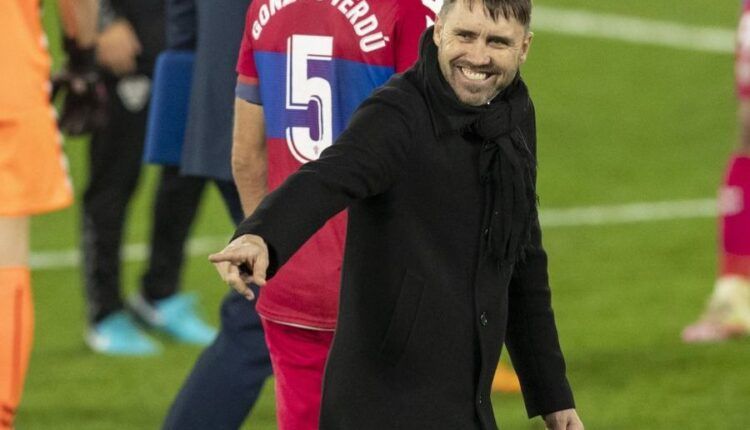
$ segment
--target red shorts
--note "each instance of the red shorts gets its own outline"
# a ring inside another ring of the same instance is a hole
[[[277,419],[280,430],[317,430],[319,422],[322,382],[324,368],[333,337],[333,331],[324,331],[300,328],[278,323],[262,318],[262,322],[275,376]]]
[[[67,161],[62,151],[62,138],[56,127],[54,112],[50,105],[42,105],[37,108],[27,110],[11,118],[0,118],[0,216],[22,216],[46,212],[66,207],[72,203],[73,193],[67,170]]]

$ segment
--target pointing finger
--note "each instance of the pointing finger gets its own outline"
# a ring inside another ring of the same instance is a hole
[[[225,279],[228,284],[236,291],[243,296],[249,300],[254,300],[254,295],[252,291],[242,279],[239,268],[236,265],[230,264],[227,270],[227,275]]]
[[[260,286],[266,285],[267,271],[269,264],[269,260],[266,253],[262,253],[258,256],[257,256],[253,266],[253,282]]]

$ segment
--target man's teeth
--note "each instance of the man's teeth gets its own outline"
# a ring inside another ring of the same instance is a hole
[[[477,80],[477,81],[486,79],[488,74],[480,72],[475,72],[470,69],[465,67],[461,67],[461,72],[468,78],[472,80]]]

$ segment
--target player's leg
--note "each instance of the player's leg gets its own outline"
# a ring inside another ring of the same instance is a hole
[[[242,207],[241,201],[235,184],[231,181],[225,181],[217,180],[215,183],[221,195],[228,213],[233,222],[237,225],[245,218]]]
[[[29,225],[27,217],[12,217],[0,216],[0,429],[11,429],[20,400],[32,345],[33,325],[33,310],[28,262]]]
[[[233,429],[239,428],[254,405],[267,377],[271,375],[272,369],[261,321],[255,309],[255,302],[251,302],[231,289],[221,305],[221,325],[216,339],[201,355],[177,396],[168,413],[163,426],[164,430]],[[240,200],[233,183],[226,181],[216,181],[217,185],[232,218],[236,224],[243,219]],[[256,297],[260,292],[255,288]]]
[[[705,342],[718,341],[750,334],[750,101],[742,101],[739,110],[741,148],[729,159],[719,197],[719,222],[720,226],[719,275],[705,312],[697,322],[687,327],[683,332],[683,339],[687,342]]]
[[[217,331],[205,323],[198,314],[194,295],[179,292],[180,277],[184,259],[184,246],[187,241],[207,179],[180,175],[179,167],[171,166],[164,166],[161,171],[160,180],[154,203],[153,222],[150,245],[151,249],[148,269],[142,278],[142,288],[140,293],[133,296],[129,301],[130,308],[147,324],[153,328],[163,332],[179,341],[205,346],[213,340]]]
[[[275,377],[276,407],[279,430],[318,430],[319,421],[323,374],[328,354],[333,338],[333,332],[304,329],[276,323],[263,318],[263,323]]]
[[[731,158],[728,164],[720,194],[721,238],[720,261],[720,277],[737,277],[748,283],[750,279],[750,100],[744,99],[739,103],[738,117],[740,126],[740,147]]]
[[[29,215],[63,208],[71,204],[73,195],[61,146],[62,138],[57,130],[51,105],[42,105],[37,108],[22,112],[13,118],[0,120],[0,278],[0,429],[9,428],[20,400],[32,343],[33,325],[33,309],[28,262],[29,246]]]
[[[151,302],[171,296],[179,289],[181,269],[184,261],[184,247],[196,215],[205,186],[205,178],[181,176],[177,166],[162,166],[160,178],[153,205],[153,222],[150,239],[151,254],[148,267],[142,278],[142,291],[144,298]]]
[[[171,407],[163,426],[164,430],[201,430],[205,429],[230,430],[239,428],[255,403],[267,377],[271,375],[271,365],[260,319],[255,309],[255,304],[231,289],[221,305],[221,326],[216,340],[202,353]],[[255,289],[256,296],[260,293]]]
[[[92,349],[98,352],[117,354],[149,354],[157,351],[157,344],[143,333],[125,312],[120,292],[120,254],[127,207],[136,187],[140,171],[146,114],[146,108],[134,112],[125,107],[119,96],[117,83],[111,80],[107,84],[110,92],[109,112],[110,120],[106,128],[95,133],[92,137],[89,150],[89,178],[83,201],[82,239],[84,278],[90,328],[87,334],[87,342]]]

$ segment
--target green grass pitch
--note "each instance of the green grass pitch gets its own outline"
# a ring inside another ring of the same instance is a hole
[[[750,403],[750,340],[711,346],[686,346],[679,341],[679,330],[698,315],[714,281],[716,225],[711,217],[626,224],[545,228],[556,314],[579,411],[588,428],[616,430],[671,429],[747,429],[747,408]],[[709,198],[715,195],[725,161],[735,142],[733,56],[537,31],[525,72],[538,112],[540,172],[539,191],[542,209],[639,202]],[[80,267],[37,270],[33,274],[36,309],[35,348],[16,427],[25,430],[48,429],[93,430],[158,428],[173,397],[200,351],[163,340],[167,351],[157,358],[125,359],[92,355],[83,344],[84,316]],[[703,0],[672,2],[596,0],[539,0],[536,4],[730,29],[735,27],[739,1],[713,2]],[[33,220],[32,247],[35,252],[78,248],[79,206]],[[225,289],[202,254],[187,259],[183,287],[200,295],[207,316],[216,323],[219,303]],[[130,213],[127,235],[128,243],[142,243],[148,238],[155,169],[147,168]],[[543,429],[540,420],[527,421],[520,395],[496,395],[492,398],[499,421],[504,429]],[[214,190],[205,199],[194,236],[229,236],[232,227]],[[244,428],[275,429],[272,384],[268,385]],[[79,202],[86,175],[86,141],[68,141],[66,147]],[[133,291],[145,266],[139,261],[124,264],[124,290]],[[48,13],[46,21],[54,34],[53,15]]]

